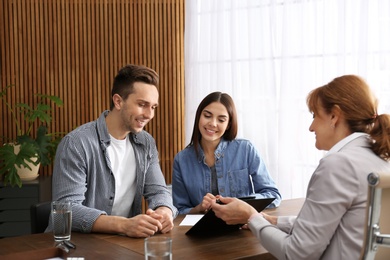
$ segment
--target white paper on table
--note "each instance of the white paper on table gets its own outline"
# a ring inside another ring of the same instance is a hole
[[[185,217],[182,221],[179,226],[192,226],[196,224],[204,215],[202,214],[189,214],[185,216]]]

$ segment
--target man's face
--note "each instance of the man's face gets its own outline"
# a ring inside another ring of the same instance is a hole
[[[159,95],[157,89],[154,85],[147,84],[142,82],[134,82],[134,92],[128,96],[126,100],[122,100],[121,104],[120,117],[125,131],[129,131],[133,133],[137,133],[143,130],[144,126],[154,117],[155,110],[158,105],[158,101]]]

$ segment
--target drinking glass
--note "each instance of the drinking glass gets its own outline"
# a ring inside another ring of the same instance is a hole
[[[172,240],[170,237],[158,236],[152,236],[154,237],[150,237],[146,238],[144,243],[145,249],[145,260],[172,260]]]
[[[68,201],[53,201],[51,204],[51,214],[53,226],[53,233],[55,242],[69,241],[71,237],[72,219],[72,214],[71,203]]]

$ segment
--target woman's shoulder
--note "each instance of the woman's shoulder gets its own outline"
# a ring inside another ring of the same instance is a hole
[[[232,141],[230,141],[231,143],[246,144],[250,144],[250,145],[252,144],[250,140],[243,138],[237,138],[233,139]]]
[[[375,171],[377,169],[390,169],[390,164],[382,159],[376,155],[368,148],[360,147],[362,148],[350,149],[343,149],[338,152],[332,153],[326,156],[320,160],[319,168],[326,169],[327,172],[337,174],[343,175],[347,172],[351,172],[351,174],[358,174],[362,173],[367,174],[371,171]]]
[[[254,147],[253,143],[249,140],[244,138],[236,138],[228,142],[228,145],[231,146],[246,147],[250,147],[250,148]]]
[[[195,154],[195,150],[193,145],[189,145],[187,146],[182,150],[178,152],[175,156],[177,158],[181,158],[189,156]]]

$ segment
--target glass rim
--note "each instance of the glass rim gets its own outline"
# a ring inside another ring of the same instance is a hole
[[[71,201],[51,201],[51,204],[71,204]]]
[[[148,242],[155,243],[168,242],[172,242],[172,238],[171,237],[163,236],[150,236],[152,237],[148,237],[144,239],[146,243],[148,240]]]

